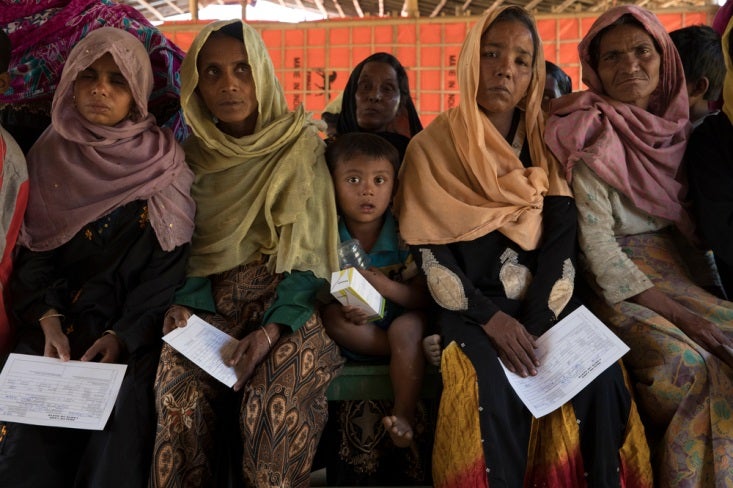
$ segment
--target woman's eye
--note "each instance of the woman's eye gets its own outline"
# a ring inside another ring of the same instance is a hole
[[[218,74],[218,70],[214,67],[209,67],[203,72],[208,76],[215,76]]]
[[[252,71],[251,70],[251,66],[248,64],[239,64],[241,65],[237,65],[237,72],[243,73]]]

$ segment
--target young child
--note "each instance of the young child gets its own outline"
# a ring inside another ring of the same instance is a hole
[[[721,93],[725,71],[725,64],[720,36],[709,26],[696,25],[683,28],[670,32],[670,36],[676,47],[681,59],[686,80],[690,110],[690,121],[695,128],[700,125],[707,115],[711,114],[709,103],[718,99]]]
[[[360,355],[377,356],[390,356],[390,372],[395,398],[393,415],[383,417],[383,424],[397,447],[409,447],[413,437],[412,427],[424,370],[424,361],[421,344],[427,316],[420,309],[429,303],[427,290],[407,247],[400,239],[395,221],[390,211],[390,205],[396,182],[396,169],[399,163],[398,152],[391,144],[377,135],[366,133],[349,133],[338,137],[327,149],[326,158],[332,176],[340,218],[339,231],[341,242],[356,238],[369,256],[371,267],[360,272],[387,301],[384,317],[379,321],[368,323],[366,314],[358,308],[333,303],[326,306],[323,313],[324,326],[331,338],[342,347],[346,356],[358,360]]]
[[[0,203],[3,209],[0,215],[0,358],[9,350],[12,341],[11,330],[5,303],[7,284],[11,275],[13,252],[28,200],[28,176],[25,158],[18,144],[4,128],[0,125]],[[0,29],[0,93],[6,92],[10,84],[10,76],[8,71],[11,54],[11,45],[10,40],[6,33]]]

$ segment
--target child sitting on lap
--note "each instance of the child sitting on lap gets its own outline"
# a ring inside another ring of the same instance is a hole
[[[421,342],[427,316],[419,309],[428,305],[428,295],[424,281],[410,255],[408,248],[400,239],[396,224],[389,208],[396,182],[396,169],[399,163],[398,151],[387,141],[376,135],[365,133],[350,133],[341,136],[327,148],[326,157],[334,184],[339,216],[339,231],[341,242],[356,238],[368,254],[372,267],[359,271],[387,301],[384,316],[380,321],[367,323],[368,315],[357,307],[345,306],[335,302],[326,306],[323,313],[323,322],[328,333],[342,348],[348,357],[358,359],[358,355],[379,356],[390,356],[390,372],[395,398],[393,415],[384,417],[383,424],[397,447],[408,447],[412,440],[415,410],[423,378],[424,364]]]

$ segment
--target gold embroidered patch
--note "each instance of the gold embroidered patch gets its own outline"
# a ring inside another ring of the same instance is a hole
[[[570,259],[566,259],[563,264],[563,275],[553,286],[550,293],[548,301],[548,306],[556,316],[560,315],[568,303],[572,296],[574,289],[575,269]]]
[[[421,248],[422,266],[427,279],[428,287],[434,299],[439,306],[448,310],[455,311],[466,310],[468,307],[468,302],[463,285],[459,277],[448,268],[438,263],[431,251],[427,249]]]
[[[532,280],[532,274],[526,266],[519,264],[518,259],[518,253],[512,249],[508,248],[500,255],[500,260],[503,264],[499,274],[499,277],[504,289],[507,298],[515,300],[522,300]]]

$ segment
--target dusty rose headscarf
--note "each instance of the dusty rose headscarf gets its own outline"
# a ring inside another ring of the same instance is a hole
[[[170,130],[156,127],[155,118],[147,111],[147,101],[153,86],[153,74],[147,52],[139,40],[127,32],[114,28],[100,28],[90,33],[73,48],[65,65],[52,105],[52,124],[30,150],[27,158],[29,170],[30,192],[29,202],[19,242],[34,251],[50,250],[65,244],[85,225],[132,201],[146,199],[151,224],[163,249],[170,250],[189,241],[192,235],[195,206],[190,196],[193,174],[185,163],[184,154]],[[130,87],[137,113],[112,127],[94,124],[83,118],[74,106],[73,87],[77,74],[106,53],[110,53]]]
[[[676,49],[665,29],[653,13],[637,6],[622,6],[613,8],[598,18],[579,45],[584,83],[589,87],[588,91],[571,94],[554,101],[545,133],[546,142],[566,169],[566,177],[571,180],[573,167],[579,161],[583,161],[605,182],[626,196],[640,209],[650,214],[672,221],[687,235],[692,236],[692,223],[680,200],[685,191],[679,172],[689,130],[688,100],[683,69]],[[614,100],[605,94],[599,77],[591,62],[590,46],[593,39],[605,28],[626,14],[630,14],[641,23],[660,49],[661,58],[658,88],[651,94],[648,110]]]
[[[442,114],[412,140],[408,148],[400,175],[400,182],[395,200],[395,210],[400,220],[400,233],[408,244],[442,244],[472,240],[497,230],[525,249],[535,249],[541,239],[543,199],[545,195],[570,195],[567,183],[562,179],[557,161],[547,149],[542,139],[543,121],[540,108],[545,78],[543,50],[539,39],[535,39],[535,52],[532,78],[525,97],[517,107],[524,112],[519,130],[526,134],[533,166],[526,169],[515,151],[479,108],[476,98],[479,81],[481,37],[503,11],[514,9],[528,16],[520,7],[510,6],[487,12],[469,32],[463,44],[458,63],[460,98],[459,106]]]

